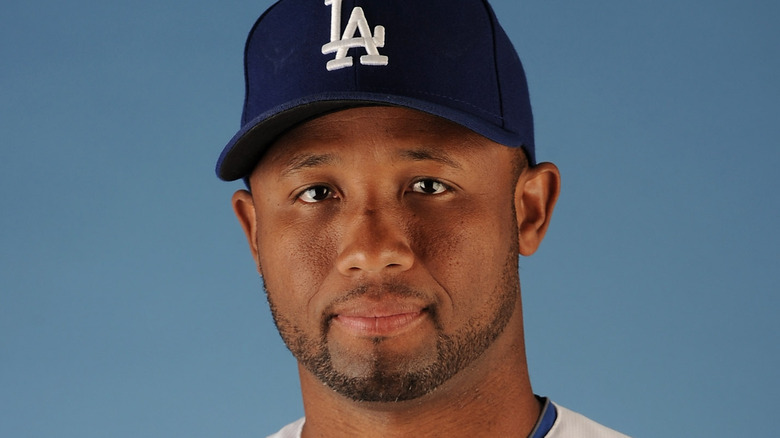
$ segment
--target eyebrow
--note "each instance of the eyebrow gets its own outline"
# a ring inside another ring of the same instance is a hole
[[[302,170],[319,166],[334,164],[340,161],[335,155],[329,154],[297,154],[289,159],[280,173],[281,176],[287,176]]]
[[[415,149],[405,150],[401,152],[401,157],[408,160],[415,161],[433,161],[441,163],[454,168],[460,169],[462,168],[460,164],[448,154],[440,150],[429,148],[421,148]]]
[[[295,155],[288,160],[280,173],[281,177],[289,176],[303,170],[325,165],[335,165],[341,161],[335,154],[322,154],[304,153]],[[448,154],[439,150],[431,148],[419,148],[417,149],[408,149],[400,152],[401,158],[412,161],[434,161],[460,170],[463,166]]]

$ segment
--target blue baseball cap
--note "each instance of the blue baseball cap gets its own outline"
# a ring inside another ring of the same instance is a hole
[[[240,128],[221,153],[216,168],[218,178],[229,181],[245,178],[252,172],[267,147],[288,130],[298,124],[325,114],[353,107],[379,105],[399,106],[421,111],[450,120],[500,144],[524,149],[531,164],[535,164],[533,120],[525,73],[516,51],[486,0],[279,0],[257,20],[248,37],[245,49],[246,94]]]

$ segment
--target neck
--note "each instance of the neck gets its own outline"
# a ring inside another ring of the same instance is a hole
[[[350,436],[371,437],[444,436],[451,437],[496,436],[527,436],[535,425],[541,408],[532,391],[527,369],[523,336],[521,313],[518,308],[508,326],[485,354],[430,394],[411,401],[388,403],[357,402],[344,397],[324,385],[304,368],[299,366],[306,419],[302,437],[346,437]]]

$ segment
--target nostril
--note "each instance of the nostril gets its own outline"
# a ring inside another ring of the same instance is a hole
[[[362,219],[351,223],[343,238],[343,246],[339,251],[337,258],[337,267],[343,274],[354,275],[363,271],[376,273],[385,270],[399,271],[408,267],[414,258],[407,237],[402,228],[395,223],[378,219],[376,211],[368,210],[360,218]]]

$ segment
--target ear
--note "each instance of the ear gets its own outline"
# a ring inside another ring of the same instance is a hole
[[[232,204],[234,212],[239,222],[243,229],[247,239],[259,273],[262,277],[262,273],[259,261],[259,254],[257,244],[257,235],[258,231],[257,222],[257,216],[253,199],[251,193],[245,190],[237,190],[232,197]]]
[[[558,168],[553,163],[542,163],[526,169],[519,177],[515,192],[515,206],[517,218],[519,249],[520,254],[528,256],[534,253],[538,248],[545,235],[551,219],[552,213],[560,191],[560,174]]]

